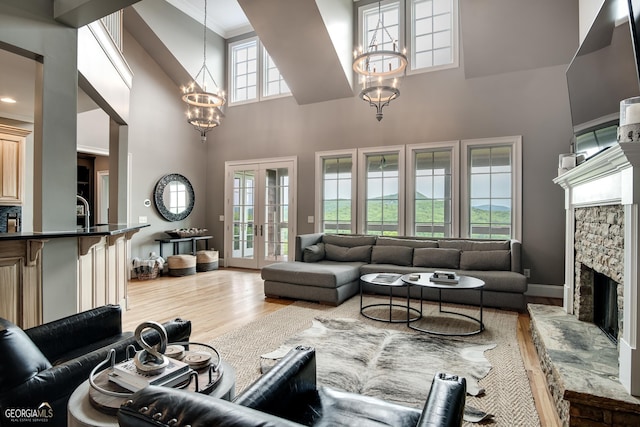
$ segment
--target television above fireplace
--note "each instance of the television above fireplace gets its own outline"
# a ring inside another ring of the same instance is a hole
[[[619,6],[625,4],[627,0],[605,0],[592,25],[567,70],[566,75],[569,94],[572,122],[575,138],[575,151],[590,157],[616,143],[616,130],[619,119],[619,105],[621,100],[640,95],[640,81],[634,46],[640,44],[640,38],[635,34],[636,21],[632,19],[617,19]],[[640,12],[640,0],[629,0],[632,10],[631,14]]]

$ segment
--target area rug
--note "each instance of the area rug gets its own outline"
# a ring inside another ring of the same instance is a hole
[[[463,338],[467,343],[480,345],[495,343],[497,347],[484,353],[492,368],[486,376],[478,382],[481,388],[485,389],[485,393],[478,396],[467,396],[467,404],[494,415],[492,426],[510,426],[535,427],[540,425],[526,372],[522,360],[516,337],[517,313],[484,308],[484,321],[486,329],[481,334]],[[320,317],[330,319],[347,318],[356,319],[361,323],[377,328],[400,331],[419,336],[423,335],[407,328],[405,324],[391,324],[374,321],[363,317],[359,311],[359,298],[357,296],[336,307],[299,301],[214,339],[208,343],[219,350],[223,358],[236,369],[236,393],[240,393],[252,382],[260,376],[260,356],[276,349],[289,338],[302,331],[311,327],[314,319]],[[478,315],[476,307],[455,306],[462,312],[474,316]],[[434,305],[425,305],[425,315],[437,320],[438,313],[428,312],[434,309]],[[479,424],[465,423],[469,427]],[[451,322],[456,327],[460,327],[455,322]],[[416,372],[420,372],[419,368],[415,366]]]
[[[318,384],[341,390],[377,398],[406,406],[423,409],[434,375],[438,372],[457,375],[466,379],[468,393],[476,397],[485,392],[477,382],[489,373],[491,365],[484,355],[485,351],[495,348],[496,344],[474,345],[462,340],[447,339],[373,327],[354,319],[337,319],[315,318],[311,327],[289,338],[276,350],[261,356],[261,372],[266,372],[290,350],[299,345],[314,347],[316,351],[317,377]],[[465,411],[465,420],[475,422],[492,418],[491,414],[482,413],[475,408],[468,407]]]

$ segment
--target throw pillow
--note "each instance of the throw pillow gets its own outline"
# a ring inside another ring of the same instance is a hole
[[[343,247],[331,244],[325,243],[325,258],[328,260],[348,262],[357,261],[369,263],[370,262],[372,246]]]
[[[381,246],[375,245],[372,250],[371,257],[371,262],[375,264],[391,264],[401,266],[410,266],[412,262],[414,248],[409,247],[399,246]]]
[[[325,234],[323,237],[323,243],[328,244],[345,247],[354,247],[359,246],[374,245],[376,242],[376,236],[364,235],[339,235]]]
[[[317,243],[319,244],[312,245],[305,248],[303,252],[303,261],[311,263],[312,262],[317,262],[325,258],[325,254],[324,243]]]
[[[408,239],[401,238],[385,237],[382,236],[377,238],[376,245],[383,246],[402,246],[416,248],[438,248],[438,242],[434,240]]]
[[[418,267],[424,267],[446,269],[458,269],[460,265],[460,255],[461,251],[457,249],[445,248],[414,248],[413,262],[413,266]]]
[[[460,268],[464,270],[496,270],[509,271],[511,268],[511,255],[509,250],[484,250],[482,251],[463,251],[460,257]]]
[[[27,381],[42,371],[51,368],[51,364],[41,352],[39,348],[32,342],[22,329],[5,319],[0,318],[0,394],[12,389],[17,386]]]
[[[463,251],[468,250],[472,250],[473,242],[469,240],[463,239],[458,239],[456,240],[439,240],[437,245],[441,248],[456,249]]]
[[[472,244],[471,250],[477,251],[482,250],[510,250],[510,241],[507,240],[503,241],[474,241]]]

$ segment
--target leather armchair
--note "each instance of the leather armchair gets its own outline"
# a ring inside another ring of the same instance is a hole
[[[303,426],[362,427],[384,426],[403,427],[441,427],[460,426],[462,422],[466,391],[465,379],[443,374],[436,375],[424,408],[420,410],[406,407],[374,398],[316,386],[315,348],[299,347],[290,352],[268,372],[250,386],[232,402],[180,390],[151,386],[137,392],[118,411],[118,420],[121,427],[164,426],[178,426],[189,425],[193,427],[209,425],[242,427],[263,426]]]
[[[32,328],[23,330],[7,320],[0,318],[0,425],[21,425],[20,418],[31,418],[30,413],[10,411],[14,409],[31,409],[44,408],[45,424],[49,426],[67,426],[67,403],[70,396],[77,387],[88,378],[92,369],[106,358],[110,348],[116,349],[117,362],[125,359],[127,345],[136,344],[133,332],[122,332],[121,307],[116,305],[106,305]],[[191,332],[191,322],[178,319],[163,324],[167,332],[169,341],[187,341]],[[154,346],[160,340],[156,331],[145,331],[145,340]]]

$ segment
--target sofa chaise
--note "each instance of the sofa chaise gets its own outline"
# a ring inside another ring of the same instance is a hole
[[[338,305],[359,292],[360,276],[369,273],[397,273],[432,272],[436,270],[446,270],[480,279],[485,282],[483,302],[485,306],[521,311],[526,308],[525,295],[528,286],[526,277],[521,273],[521,243],[515,239],[499,240],[373,236],[369,235],[337,235],[316,233],[297,236],[295,261],[273,264],[263,267],[261,274],[264,284],[264,292],[267,297],[283,297]],[[476,290],[463,290],[443,294],[443,300],[447,302],[477,305],[480,301]],[[389,292],[384,287],[363,284],[365,292]],[[425,289],[423,295],[426,300],[437,300],[437,290]],[[419,289],[410,287],[411,297],[419,297]],[[400,288],[397,295],[406,296],[407,288]]]

